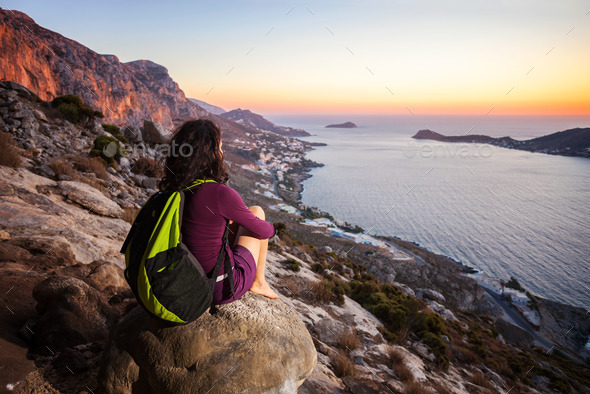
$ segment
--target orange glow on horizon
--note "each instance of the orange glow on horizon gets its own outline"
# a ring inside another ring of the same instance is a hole
[[[487,103],[483,100],[468,102],[426,102],[410,101],[406,104],[398,100],[396,102],[382,103],[369,100],[355,102],[351,100],[340,100],[332,102],[320,97],[310,98],[304,101],[299,100],[295,97],[282,97],[278,96],[271,99],[267,96],[263,97],[250,96],[241,98],[237,95],[233,97],[211,97],[216,100],[211,103],[229,111],[237,108],[248,109],[261,115],[274,113],[287,114],[335,114],[342,113],[365,114],[384,114],[445,115],[484,115],[488,113],[495,115],[552,115],[577,116],[590,115],[590,99],[584,98],[556,101],[545,101],[539,100],[526,103],[502,102],[495,103],[492,99]]]

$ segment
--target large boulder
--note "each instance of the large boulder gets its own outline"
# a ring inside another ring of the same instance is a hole
[[[33,297],[37,302],[36,308],[40,316],[35,325],[35,342],[38,347],[49,347],[52,351],[63,348],[87,343],[106,338],[109,328],[114,322],[116,315],[102,299],[100,292],[90,286],[80,279],[69,277],[54,276],[46,279],[33,288]]]
[[[141,130],[137,127],[133,126],[127,126],[121,130],[122,134],[127,138],[130,143],[139,143],[143,142],[142,134]]]
[[[437,302],[443,304],[445,303],[445,298],[441,293],[431,289],[425,288],[417,288],[416,291],[416,296],[421,299],[429,299]]]
[[[68,199],[77,203],[90,210],[90,212],[106,216],[118,218],[122,217],[123,211],[121,207],[118,204],[107,197],[95,188],[85,183],[74,181],[59,181],[59,186]]]
[[[87,284],[100,292],[104,297],[110,297],[118,293],[124,292],[129,289],[127,282],[125,279],[123,269],[117,265],[104,260],[96,260],[88,264],[80,263],[57,270],[56,275],[81,279]]]
[[[215,315],[207,312],[194,322],[181,326],[170,326],[151,317],[141,308],[134,309],[113,328],[104,352],[98,379],[101,386],[98,391],[109,393],[171,393],[296,392],[297,388],[313,370],[317,361],[317,354],[311,337],[305,326],[296,313],[280,300],[273,300],[247,292],[240,300],[219,307]]]
[[[170,142],[172,137],[172,133],[167,129],[163,126],[153,121],[145,120],[144,125],[145,134],[144,139],[148,142],[158,144],[164,144]]]
[[[315,322],[312,329],[316,337],[321,341],[325,343],[330,346],[336,346],[340,338],[344,335],[350,333],[350,327],[337,320],[330,318],[324,318]]]

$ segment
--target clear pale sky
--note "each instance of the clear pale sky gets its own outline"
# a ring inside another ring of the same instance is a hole
[[[3,1],[0,6],[25,12],[39,24],[77,41],[100,53],[117,55],[121,61],[148,59],[165,66],[187,95],[229,109],[240,107],[263,113],[413,113],[484,114],[493,107],[494,114],[590,114],[590,1],[561,0],[481,1],[328,1],[301,3],[264,0],[231,2],[223,1],[196,2],[192,1],[159,2],[117,1],[56,1]]]

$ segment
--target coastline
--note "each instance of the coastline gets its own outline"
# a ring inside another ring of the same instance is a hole
[[[494,289],[493,284],[486,280],[483,272],[451,257],[433,252],[426,247],[414,241],[404,240],[394,235],[373,235],[372,237],[394,245],[398,249],[407,252],[415,258],[418,254],[435,258],[444,262],[444,268],[457,282],[467,278],[473,281],[482,294],[487,293],[488,300],[496,298],[496,306],[501,306],[504,310],[499,314],[506,316],[506,307],[515,308],[512,312],[520,316],[520,321],[526,321],[526,324],[515,325],[529,332],[533,337],[536,344],[545,346],[548,342],[561,345],[572,351],[578,356],[584,358],[590,356],[590,322],[587,317],[589,312],[580,307],[549,299],[526,292],[535,307],[527,309],[525,300],[524,305],[518,305],[524,301],[510,295],[504,295],[504,288],[501,293]],[[291,174],[297,199],[293,201],[283,201],[297,208],[303,206],[301,200],[304,189],[303,181],[312,177],[311,170],[317,167],[322,167],[326,164],[309,161],[315,165],[303,166],[302,170]],[[562,334],[569,329],[561,329],[560,323],[570,327],[579,326],[584,326],[581,331],[587,332],[586,344],[580,342],[580,337],[574,341]],[[571,318],[566,321],[558,322],[556,316],[566,312]],[[315,149],[305,141],[306,148],[305,153]],[[431,270],[439,270],[441,266],[434,267],[430,266],[424,269]],[[531,319],[530,314],[535,312],[535,308],[539,317]],[[317,210],[323,215],[332,217],[330,213]],[[333,239],[338,237],[332,234],[325,234]],[[502,305],[498,300],[504,300],[506,305]],[[392,258],[390,263],[395,264],[398,263]]]
[[[292,173],[296,193],[297,197],[295,207],[302,204],[302,194],[305,188],[303,184],[304,181],[312,177],[311,171],[315,168],[320,167],[324,167],[325,163],[319,163],[309,160],[310,165],[303,165],[303,170],[299,173]],[[425,246],[420,244],[415,241],[404,240],[394,235],[373,235],[373,237],[398,244],[396,241],[404,243],[411,243],[416,247],[424,250],[430,253],[434,253]],[[452,257],[445,255],[445,258],[457,265],[457,270],[466,274],[475,274],[481,272],[481,271],[462,262],[458,261]],[[312,150],[315,150],[314,146],[327,146],[327,143],[313,143],[301,140],[306,146],[305,153]],[[330,212],[323,212],[325,213],[331,216]],[[350,223],[354,226],[359,224],[354,223]],[[287,203],[290,201],[284,201]]]

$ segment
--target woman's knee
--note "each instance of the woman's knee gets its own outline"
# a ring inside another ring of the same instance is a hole
[[[249,207],[249,210],[257,217],[263,220],[265,220],[265,213],[262,207],[257,205],[255,206],[253,206]]]

